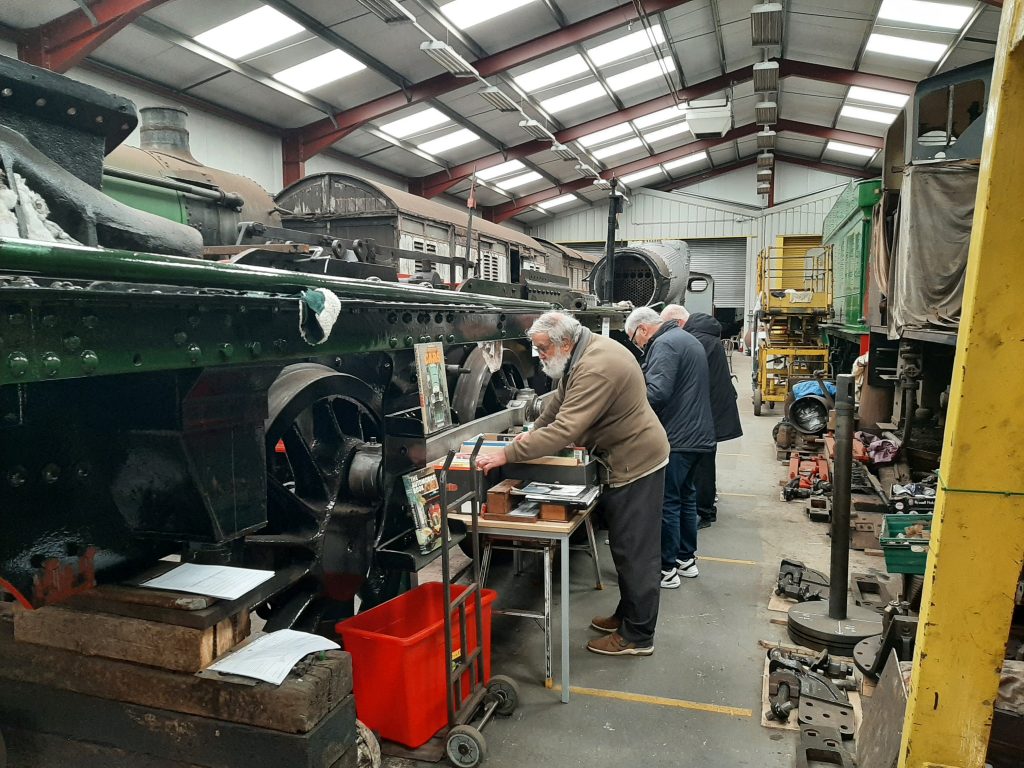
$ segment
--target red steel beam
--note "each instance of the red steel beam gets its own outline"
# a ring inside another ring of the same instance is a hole
[[[659,191],[670,191],[684,185],[688,185],[705,181],[735,170],[756,164],[756,155],[754,155],[710,168],[701,170],[686,176],[681,177],[647,188]]]
[[[367,122],[387,115],[404,107],[449,93],[467,85],[467,80],[446,73],[412,85],[405,91],[398,91],[334,115],[336,125],[326,118],[289,132],[285,141],[286,151],[302,162],[317,154]],[[482,76],[488,77],[524,64],[563,48],[569,47],[637,20],[636,4],[631,0],[616,7],[504,51],[471,63]],[[685,4],[692,0],[644,0],[643,9],[648,16]]]
[[[775,154],[776,162],[782,162],[814,169],[829,173],[848,176],[856,178],[867,179],[877,178],[881,175],[881,171],[874,171],[864,168],[856,168],[820,162],[812,158],[805,158],[788,154]]]
[[[793,132],[821,139],[832,140],[879,149],[884,146],[884,138],[832,128],[828,126],[824,126],[796,121],[780,119],[773,128],[777,132]]]
[[[707,150],[755,134],[761,127],[755,124],[749,124],[731,130],[722,138],[699,140],[601,172],[600,176],[605,179],[619,178],[664,162],[668,162],[698,152]],[[532,206],[549,199],[590,187],[593,182],[592,176],[572,181],[525,196],[493,208],[488,211],[489,217],[493,222],[500,222],[512,217]]]
[[[530,140],[507,149],[503,152],[488,155],[414,181],[410,188],[422,196],[431,198],[468,179],[476,171],[483,170],[513,159],[519,159],[550,149],[550,141]],[[851,72],[823,65],[787,60],[780,60],[781,77],[792,76],[886,90],[901,93],[912,93],[916,82],[858,72]],[[670,94],[621,110],[560,131],[555,134],[559,142],[564,144],[589,134],[672,106],[676,102]],[[752,67],[744,67],[684,88],[677,92],[680,100],[701,98],[752,78]]]
[[[164,4],[168,0],[99,0],[89,5],[89,9],[96,18],[95,25],[83,10],[74,10],[38,27],[25,30],[18,45],[19,58],[29,63],[57,72],[62,73],[79,64],[90,54],[115,34],[147,11]]]

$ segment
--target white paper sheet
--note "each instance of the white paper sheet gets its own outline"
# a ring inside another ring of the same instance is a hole
[[[280,685],[298,661],[309,654],[321,651],[341,649],[338,644],[321,636],[287,629],[262,635],[243,647],[208,666],[208,670],[258,679],[276,685]]]
[[[140,585],[144,587],[197,594],[228,600],[235,600],[248,593],[274,576],[274,571],[259,570],[224,566],[215,566],[186,563],[178,566],[163,574]]]

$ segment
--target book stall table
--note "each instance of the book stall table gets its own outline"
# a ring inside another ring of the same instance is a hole
[[[591,515],[597,503],[596,499],[565,522],[544,521],[524,522],[478,518],[478,531],[484,542],[484,550],[481,585],[485,585],[493,549],[506,549],[515,552],[534,552],[542,554],[544,559],[544,609],[542,613],[513,609],[495,610],[495,613],[543,620],[545,639],[545,686],[553,688],[551,622],[553,553],[556,546],[560,547],[560,607],[561,627],[560,646],[561,702],[569,703],[569,627],[570,623],[569,600],[569,556],[571,548],[570,539],[580,526],[585,526],[588,538],[587,548],[592,558],[595,577],[595,589],[603,589],[599,567],[595,535]],[[451,513],[450,519],[469,523],[469,515]]]

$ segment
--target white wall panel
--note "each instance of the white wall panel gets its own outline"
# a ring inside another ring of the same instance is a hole
[[[330,172],[342,173],[381,183],[407,191],[407,184],[396,177],[371,172],[362,167],[357,167],[339,158],[321,154],[313,157],[306,161],[305,168],[307,175]]]

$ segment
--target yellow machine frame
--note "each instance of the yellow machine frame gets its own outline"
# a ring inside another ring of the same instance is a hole
[[[758,345],[757,366],[753,399],[755,415],[760,415],[763,403],[774,409],[775,403],[785,402],[794,383],[814,378],[816,372],[829,368],[829,350],[823,343],[817,320],[830,314],[832,303],[832,246],[821,246],[821,236],[778,236],[775,246],[763,250],[758,256],[757,271],[757,285],[760,307],[758,319],[767,338]]]

